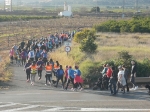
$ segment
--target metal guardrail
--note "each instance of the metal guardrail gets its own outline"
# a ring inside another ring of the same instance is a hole
[[[150,83],[150,77],[136,77],[135,79],[136,83]]]

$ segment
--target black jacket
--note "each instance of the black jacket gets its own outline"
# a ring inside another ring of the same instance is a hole
[[[131,74],[135,74],[137,71],[137,65],[135,63],[133,66],[132,64],[131,73]]]

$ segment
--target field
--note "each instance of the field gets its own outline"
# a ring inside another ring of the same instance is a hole
[[[110,59],[114,59],[118,57],[118,52],[125,51],[130,52],[128,53],[134,57],[132,58],[138,61],[142,61],[146,58],[149,58],[150,56],[150,35],[148,34],[143,34],[137,33],[133,34],[127,33],[128,34],[107,33],[97,33],[98,38],[97,36],[96,43],[98,44],[98,48],[95,54],[87,54],[80,52],[79,48],[79,44],[78,44],[74,42],[73,41],[72,50],[70,53],[70,58],[68,58],[64,52],[64,48],[60,49],[57,51],[51,54],[51,56],[54,60],[58,60],[63,64],[65,65],[70,63],[70,65],[74,65],[78,60],[82,60],[82,58],[87,58],[87,60],[91,60],[94,62],[99,62],[106,61]],[[73,61],[74,56],[76,56],[76,60],[74,59]],[[60,57],[59,58],[59,53],[62,56]],[[61,58],[61,57],[63,57],[62,61]],[[63,58],[66,57],[65,59]]]
[[[37,38],[39,38],[43,36],[46,37],[50,34],[54,34],[56,32],[60,33],[63,31],[67,32],[75,30],[79,30],[83,28],[89,28],[96,24],[109,20],[108,18],[87,17],[81,17],[77,16],[73,18],[61,18],[45,20],[38,20],[24,21],[20,20],[20,21],[1,22],[0,25],[0,55],[2,59],[1,62],[4,66],[8,64],[9,63],[8,54],[9,50],[15,43],[18,44],[23,40],[28,41],[26,40]],[[7,76],[2,74],[2,73],[6,73],[3,68],[1,68],[0,73],[0,77],[3,76]],[[9,78],[1,78],[4,79],[4,80]],[[7,59],[7,64],[6,62]],[[118,19],[120,19],[119,17]]]

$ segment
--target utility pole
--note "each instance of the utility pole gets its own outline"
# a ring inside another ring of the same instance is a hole
[[[5,0],[4,1],[4,12],[5,10]]]
[[[96,15],[97,13],[97,0],[96,1]]]
[[[12,11],[12,0],[11,1],[11,5],[10,3],[11,7],[11,13]]]
[[[138,0],[135,0],[135,9],[138,13]]]
[[[122,14],[122,18],[124,18],[124,12],[125,4],[125,0],[123,0],[123,4],[122,9],[123,7]]]

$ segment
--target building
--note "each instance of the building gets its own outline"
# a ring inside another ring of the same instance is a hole
[[[64,11],[63,11],[58,14],[59,16],[70,17],[73,15],[72,10],[72,8],[69,4],[68,6],[66,2],[64,2]]]

